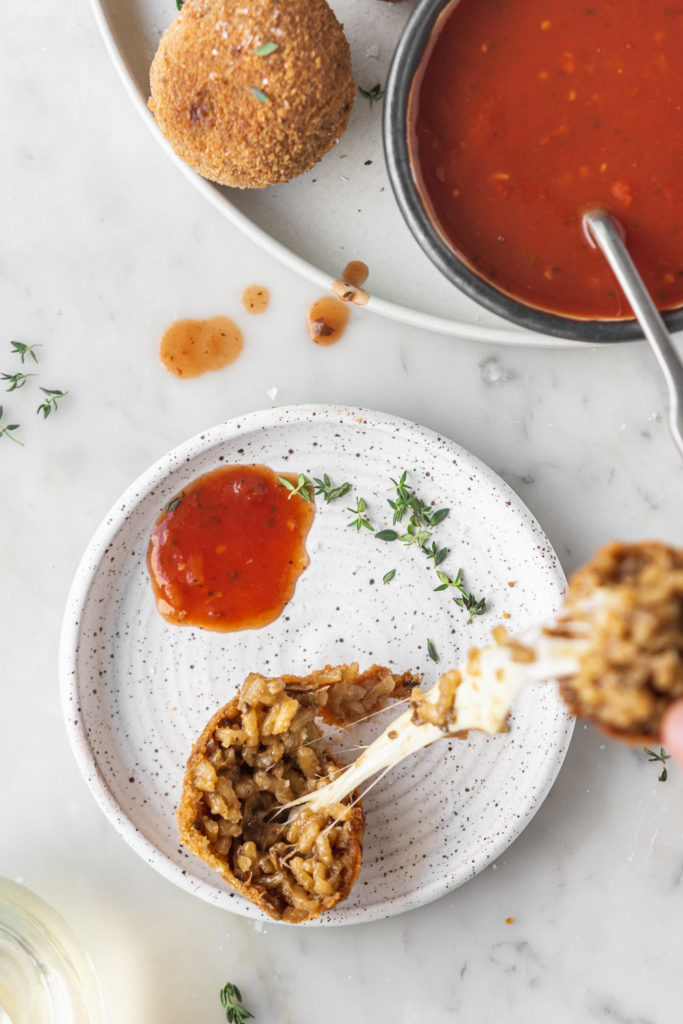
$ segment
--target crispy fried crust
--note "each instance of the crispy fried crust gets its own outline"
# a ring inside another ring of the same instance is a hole
[[[354,664],[321,670],[306,677],[286,676],[269,679],[256,674],[249,675],[237,696],[211,718],[194,747],[188,761],[177,818],[182,842],[238,891],[272,918],[296,924],[316,917],[347,897],[361,869],[364,816],[360,802],[351,807],[357,794],[319,814],[306,808],[290,821],[272,821],[278,807],[325,784],[340,764],[325,748],[315,718],[322,717],[339,725],[354,721],[380,706],[389,697],[405,696],[417,680],[410,672],[398,677],[378,665],[361,674]]]
[[[610,609],[595,631],[595,638],[576,675],[560,681],[561,694],[573,713],[590,719],[603,731],[614,738],[632,744],[649,744],[659,741],[662,716],[672,702],[683,697],[683,551],[657,542],[625,544],[615,541],[601,548],[591,560],[574,574],[570,581],[567,605],[569,611],[601,588],[618,598],[619,608]]]
[[[342,27],[325,0],[254,0],[248,4],[235,0],[185,0],[182,10],[162,38],[150,70],[151,97],[149,103],[159,127],[181,159],[206,178],[232,187],[255,188],[287,181],[313,167],[345,130],[355,97],[349,49]],[[278,48],[260,56],[254,52],[265,44],[275,44]]]

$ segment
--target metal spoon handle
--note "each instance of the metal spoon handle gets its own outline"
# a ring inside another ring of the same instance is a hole
[[[669,402],[669,427],[679,450],[683,456],[683,364],[675,348],[662,318],[642,280],[626,248],[612,217],[601,209],[586,213],[584,221],[591,236],[609,263],[637,318],[645,336],[650,344],[665,379]]]

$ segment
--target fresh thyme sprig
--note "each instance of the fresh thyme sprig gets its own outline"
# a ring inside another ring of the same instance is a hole
[[[371,107],[374,102],[382,99],[384,95],[385,91],[378,82],[371,90],[365,90],[359,86],[358,89],[359,93],[365,98],[369,100]]]
[[[37,414],[42,413],[45,420],[54,411],[58,410],[58,401],[65,397],[69,393],[56,389],[46,389],[41,386],[40,390],[44,393],[46,397],[36,410]]]
[[[459,592],[461,596],[452,598],[455,603],[469,612],[468,624],[470,624],[475,616],[483,615],[487,609],[486,598],[478,599],[471,593],[468,593],[464,586],[463,579],[463,570],[459,569],[454,579],[452,579],[444,572],[437,569],[437,575],[440,581],[440,585],[434,589],[439,592],[454,586]]]
[[[315,495],[321,494],[327,504],[341,497],[348,493],[351,488],[350,482],[345,482],[337,486],[333,486],[328,475],[324,473],[322,478],[314,478],[315,488]]]
[[[407,471],[404,471],[398,481],[392,478],[391,482],[396,492],[395,500],[389,499],[388,504],[392,508],[394,525],[402,521],[406,513],[410,512],[409,530],[413,526],[413,535],[420,528],[431,535],[431,531],[449,515],[450,508],[443,508],[435,511],[421,499],[407,482]]]
[[[365,500],[360,496],[357,500],[356,508],[347,508],[347,511],[355,515],[356,518],[348,523],[347,525],[353,527],[354,525],[359,532],[363,527],[373,532],[374,532],[374,528],[368,520],[363,514],[367,508]]]
[[[396,493],[394,499],[389,499],[388,503],[392,510],[394,526],[401,523],[407,513],[411,515],[405,532],[401,534],[395,529],[380,530],[376,535],[378,539],[389,542],[398,540],[407,545],[416,544],[433,563],[441,584],[434,590],[439,591],[454,587],[459,590],[461,596],[452,598],[456,604],[469,612],[468,625],[475,616],[484,614],[487,607],[485,598],[478,599],[463,587],[463,572],[460,568],[454,580],[437,568],[449,554],[448,547],[439,547],[433,539],[433,530],[450,514],[450,509],[446,507],[435,510],[421,499],[407,481],[407,471],[404,471],[398,480],[392,478],[391,482]]]
[[[298,495],[309,503],[313,502],[310,491],[311,484],[307,480],[304,474],[298,474],[295,486],[291,481],[284,477],[280,476],[277,477],[278,482],[289,491],[288,498],[290,500],[293,496]]]
[[[38,362],[37,356],[34,350],[41,345],[37,344],[29,345],[21,342],[11,341],[11,345],[14,353],[20,356],[22,364],[24,363],[26,357],[30,356],[34,362]]]
[[[435,567],[442,563],[449,553],[449,548],[438,548],[435,542],[432,542],[431,547],[424,547],[424,551],[428,558],[432,559]]]
[[[18,372],[14,374],[2,373],[0,377],[1,380],[8,383],[10,385],[4,390],[10,392],[23,388],[29,378],[36,375],[32,373],[24,373]]]
[[[659,753],[650,749],[645,747],[644,749],[648,756],[648,762],[659,762],[662,766],[662,771],[658,777],[658,781],[665,782],[668,778],[668,770],[666,766],[666,762],[670,757],[671,755],[667,753],[663,747],[660,747]]]
[[[241,1024],[248,1019],[254,1016],[251,1012],[244,1007],[241,994],[239,988],[233,983],[227,982],[220,991],[221,1006],[225,1009],[227,1021],[231,1024]]]
[[[23,446],[23,442],[14,436],[13,432],[19,428],[19,424],[8,424],[3,427],[0,423],[0,437],[6,437],[16,443]],[[0,421],[2,420],[3,414],[3,407],[0,405]]]

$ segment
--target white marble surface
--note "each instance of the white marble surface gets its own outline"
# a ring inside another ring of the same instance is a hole
[[[680,1021],[680,936],[683,925],[683,774],[672,769],[665,784],[640,750],[622,750],[580,724],[553,793],[522,836],[495,865],[454,894],[421,910],[375,924],[313,931],[255,924],[199,902],[158,876],[115,835],[81,781],[62,727],[56,668],[60,619],[68,587],[82,550],[104,513],[132,479],[163,452],[212,423],[273,403],[316,402],[359,404],[412,418],[451,437],[489,463],[515,488],[545,528],[568,572],[610,537],[681,539],[683,466],[666,432],[661,385],[645,346],[555,351],[505,348],[421,333],[356,310],[345,338],[335,348],[316,349],[307,338],[303,317],[320,290],[284,268],[237,234],[173,167],[138,117],[107,58],[85,0],[68,4],[7,5],[0,37],[0,310],[0,372],[15,371],[10,339],[40,344],[40,379],[21,392],[0,395],[9,422],[19,422],[23,448],[0,437],[3,504],[0,522],[2,673],[0,691],[0,873],[26,883],[65,914],[91,954],[102,983],[109,1023],[220,1024],[219,986],[237,981],[258,1022],[318,1024],[324,996],[329,1024],[351,1021],[567,1024],[583,1021],[665,1024]],[[234,317],[245,331],[245,353],[233,367],[190,383],[177,381],[164,372],[155,353],[161,330],[176,317],[221,314]],[[259,318],[246,316],[238,301],[243,287],[257,280],[272,291],[271,309]],[[35,415],[37,384],[69,391],[58,413],[45,422]]]

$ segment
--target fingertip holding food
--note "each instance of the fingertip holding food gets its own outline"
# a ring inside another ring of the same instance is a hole
[[[150,70],[151,97],[148,103],[160,128],[179,157],[206,179],[237,188],[259,188],[290,180],[313,167],[340,137],[347,125],[355,95],[349,47],[342,27],[325,0],[258,0],[248,5],[233,0],[185,0],[182,10],[162,38]]]
[[[673,704],[665,713],[662,719],[661,730],[661,741],[678,765],[683,767],[683,699]]]

